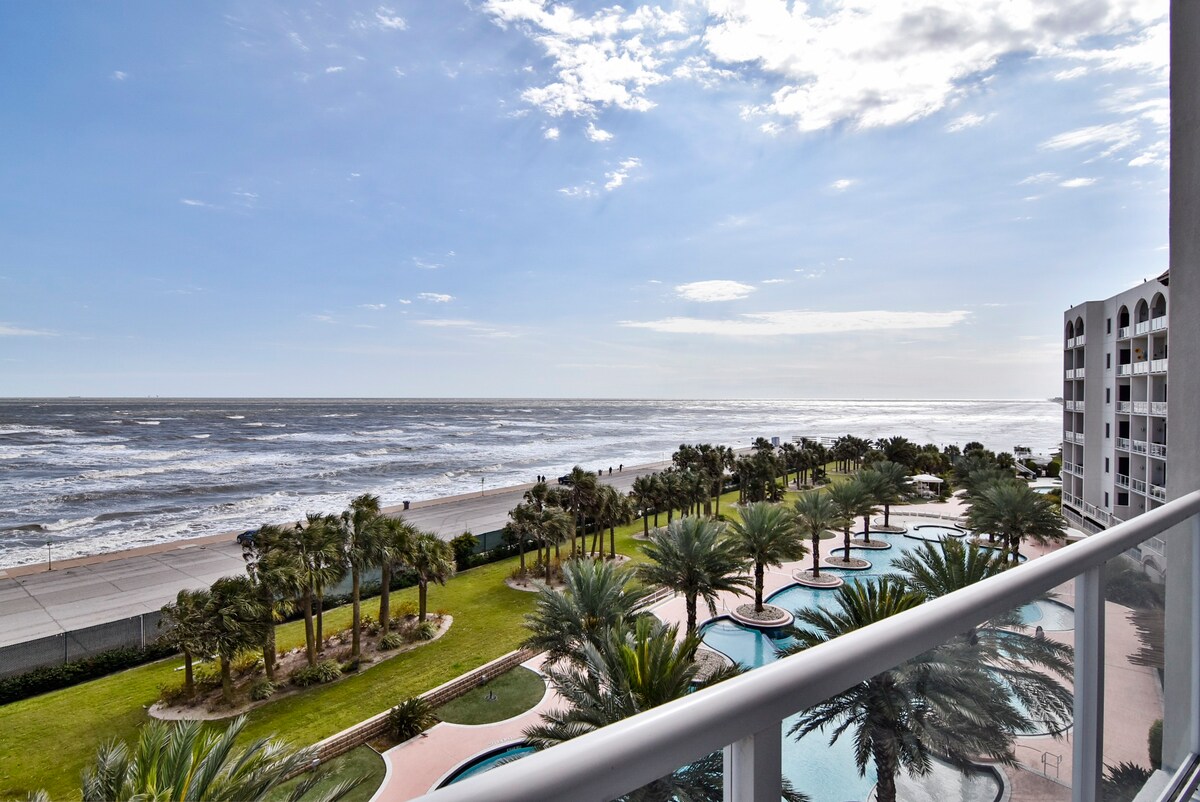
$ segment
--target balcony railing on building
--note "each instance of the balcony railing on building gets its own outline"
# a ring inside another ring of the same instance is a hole
[[[1148,495],[1154,499],[1165,502],[1167,499],[1167,492],[1165,487],[1153,484],[1148,484]]]
[[[1148,443],[1143,440],[1132,440],[1130,449],[1133,453],[1142,454],[1148,453]]]
[[[1117,449],[1122,450],[1129,451],[1131,442],[1129,438],[1118,437],[1116,440],[1116,445]]]
[[[1141,493],[1146,493],[1147,487],[1147,483],[1143,480],[1133,478],[1131,481],[1131,486],[1134,491]]]
[[[1150,321],[1146,320],[1135,324],[1134,332],[1135,336],[1145,334],[1150,331]]]
[[[1155,373],[1165,373],[1168,369],[1168,362],[1167,358],[1162,358],[1160,359],[1155,359],[1150,361],[1150,372]]]
[[[1136,414],[1148,414],[1149,410],[1149,402],[1141,401],[1132,403],[1133,411]]]
[[[1116,486],[1126,488],[1130,487],[1130,477],[1126,475],[1122,475],[1118,474],[1115,478],[1115,482]]]
[[[1127,326],[1118,328],[1117,335],[1118,339],[1128,339],[1131,335],[1131,327]]]
[[[1163,401],[1150,402],[1150,414],[1157,416],[1167,417],[1167,402]]]
[[[1133,363],[1133,369],[1132,371],[1133,375],[1142,375],[1150,373],[1150,363],[1145,361]]]
[[[1128,363],[1124,364],[1119,364],[1117,368],[1117,374],[1120,376],[1127,376],[1132,374],[1133,370],[1133,365]]]
[[[1158,331],[1165,330],[1168,324],[1168,320],[1166,315],[1165,315],[1150,319],[1150,331]]]
[[[1070,442],[1075,442],[1075,433],[1072,431],[1064,431],[1063,437],[1065,441]]]
[[[1159,443],[1151,442],[1149,445],[1149,454],[1154,457],[1167,458],[1167,445],[1164,443]]]
[[[569,799],[604,800],[620,797],[715,751],[723,754],[724,799],[728,802],[778,802],[781,796],[785,719],[943,644],[995,616],[1033,601],[1068,581],[1074,581],[1074,666],[1070,796],[1078,802],[1100,799],[1105,752],[1105,692],[1106,639],[1105,564],[1151,540],[1200,540],[1200,492],[1195,492],[1124,523],[963,589],[635,716],[427,794],[425,802],[544,802]],[[1179,716],[1181,731],[1165,733],[1174,751],[1167,765],[1180,767],[1157,800],[1190,799],[1189,777],[1200,757],[1200,720]],[[1200,684],[1200,656],[1185,648],[1166,670],[1182,672],[1183,683],[1167,683],[1163,703],[1167,709],[1195,703],[1188,698]],[[1200,564],[1192,566],[1187,596],[1166,596],[1181,614],[1184,638],[1200,640],[1200,617],[1186,615],[1200,592]],[[1184,698],[1171,698],[1178,688]]]
[[[1130,413],[1132,410],[1132,406],[1131,402],[1127,401],[1118,401],[1116,406],[1118,413]]]

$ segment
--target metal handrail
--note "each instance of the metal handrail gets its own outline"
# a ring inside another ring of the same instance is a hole
[[[903,613],[581,737],[423,796],[429,802],[564,800],[579,802],[610,800],[642,786],[712,752],[732,744],[736,762],[742,745],[742,759],[763,760],[778,772],[770,754],[755,757],[755,736],[764,738],[764,753],[778,748],[782,720],[939,645],[971,627],[1021,605],[1067,581],[1086,574],[1091,577],[1107,561],[1142,542],[1200,514],[1200,490],[1108,530]]]

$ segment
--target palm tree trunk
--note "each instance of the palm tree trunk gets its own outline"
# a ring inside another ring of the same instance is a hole
[[[602,556],[598,551],[598,539],[602,537],[603,528],[599,525],[597,525],[593,535],[590,553],[594,556]]]
[[[274,682],[275,676],[275,643],[274,622],[272,621],[269,625],[262,648],[265,674],[268,681]]]
[[[864,530],[864,542],[870,543],[870,527],[869,514],[864,514],[863,518]]]
[[[886,503],[885,502],[884,507],[885,521],[884,526],[885,528],[890,527],[890,504]]]
[[[352,569],[352,638],[351,659],[359,657],[361,650],[361,611],[360,588],[360,571],[356,567]]]
[[[615,547],[615,526],[610,526],[610,555],[613,560],[617,559],[616,558]]]
[[[323,638],[323,591],[319,591],[316,596],[316,648],[318,653],[323,652],[324,643]]]
[[[654,527],[657,529],[659,526],[659,512],[657,506],[655,506],[654,513]]]
[[[649,532],[649,515],[647,511],[643,509],[643,515],[642,515],[644,526],[644,535],[648,540]]]
[[[762,599],[763,591],[764,565],[760,562],[755,562],[755,612],[763,612],[763,604]]]
[[[427,580],[421,578],[419,581],[419,610],[418,623],[422,623],[426,620],[427,606]]]
[[[850,527],[846,526],[844,529],[844,554],[843,558],[845,562],[849,562],[850,558],[850,548],[851,544]]]
[[[716,481],[715,508],[715,514],[720,514],[720,503],[723,487],[723,478],[718,478]]]
[[[519,538],[519,544],[520,570],[522,577],[525,575],[526,571],[525,548],[526,544],[524,536],[522,534]]]
[[[230,660],[226,655],[220,655],[220,670],[222,690],[222,699],[228,705],[232,705],[233,699],[233,690],[230,665]]]
[[[316,657],[314,623],[313,606],[313,595],[310,589],[306,589],[303,597],[306,647],[306,658],[309,666],[314,666],[316,663]]]
[[[812,542],[812,548],[813,566],[812,570],[813,578],[815,579],[820,577],[819,568],[819,546],[820,540],[819,535],[814,535]]]
[[[877,775],[876,798],[877,802],[896,802],[897,796],[895,777],[897,769],[894,758],[890,757],[886,746],[877,742],[873,742],[872,747],[873,758],[876,766]]]
[[[379,607],[379,619],[381,636],[385,636],[389,633],[390,623],[390,595],[391,565],[385,560],[381,566],[381,591]]]
[[[191,652],[187,649],[182,649],[185,660],[185,668],[184,689],[185,697],[189,700],[194,699],[195,692],[193,666],[193,658]]]
[[[686,624],[686,635],[691,636],[695,634],[697,629],[697,597],[693,594],[687,594],[685,598],[687,619]]]

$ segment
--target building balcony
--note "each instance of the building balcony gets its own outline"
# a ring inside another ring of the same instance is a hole
[[[1083,432],[1074,432],[1074,441],[1078,444],[1084,444],[1085,440],[1085,436]]]
[[[1134,478],[1131,481],[1131,488],[1135,491],[1141,493],[1146,493],[1147,487],[1147,482]]]
[[[1141,440],[1132,440],[1130,450],[1132,453],[1139,454],[1148,454],[1148,445],[1147,441]]]
[[[1126,475],[1122,475],[1118,474],[1115,478],[1115,483],[1117,487],[1124,487],[1126,488],[1130,487],[1130,477]]]
[[[1151,324],[1149,320],[1135,323],[1134,332],[1135,336],[1149,333]]]
[[[1157,416],[1166,417],[1167,415],[1167,401],[1154,401],[1150,403],[1150,414]]]
[[[1132,410],[1132,403],[1128,401],[1118,401],[1116,405],[1118,413],[1130,413]]]
[[[1148,495],[1154,499],[1165,502],[1167,499],[1167,493],[1166,488],[1158,485],[1150,484],[1148,487]]]
[[[1117,333],[1117,339],[1127,339],[1131,336],[1132,332],[1130,326],[1127,326],[1118,328]]]
[[[1166,315],[1150,319],[1150,331],[1161,331],[1166,329],[1168,324],[1168,319]]]
[[[1085,378],[1085,368],[1079,367],[1074,370],[1074,379],[1081,379]]]
[[[1164,443],[1157,443],[1151,442],[1149,445],[1149,452],[1150,456],[1157,457],[1165,459],[1167,456],[1167,445]]]
[[[1064,431],[1063,436],[1064,441],[1069,442],[1075,442],[1075,436],[1074,432],[1070,431]]]
[[[1132,364],[1125,363],[1127,364],[1119,364],[1117,367],[1117,376],[1127,376],[1132,374],[1133,370]]]
[[[1124,438],[1118,437],[1116,440],[1116,448],[1120,450],[1129,451],[1131,442],[1129,438]]]
[[[1149,402],[1132,402],[1133,413],[1138,414],[1148,414],[1149,410]]]
[[[1145,361],[1133,363],[1132,370],[1132,375],[1144,375],[1150,373],[1150,363]]]
[[[1016,609],[1069,582],[1073,582],[1073,721],[1070,737],[1061,747],[1070,751],[1069,774],[1057,779],[1061,792],[1053,798],[1101,799],[1107,738],[1121,738],[1122,709],[1105,705],[1105,684],[1117,682],[1116,671],[1105,677],[1105,664],[1116,665],[1127,656],[1115,639],[1105,637],[1104,565],[1155,538],[1152,548],[1172,547],[1191,533],[1200,511],[1199,491],[1105,531],[1093,523],[1080,521],[1080,527],[1097,534],[978,583],[969,590],[947,595],[642,713],[426,794],[423,802],[544,802],[567,799],[601,800],[619,798],[714,752],[722,756],[725,802],[779,802],[789,718],[955,639],[1001,611]],[[1200,754],[1200,721],[1193,715],[1168,716],[1164,741],[1175,753],[1164,755],[1166,766],[1180,766],[1162,793],[1144,797],[1174,802],[1192,798],[1188,778]],[[1190,648],[1182,648],[1169,663],[1161,705],[1167,710],[1189,710],[1193,676],[1200,660]],[[1189,621],[1176,637],[1192,637],[1189,614],[1200,588],[1184,584],[1179,592],[1166,593],[1166,622]],[[852,760],[845,770],[855,772]]]
[[[1162,358],[1160,359],[1155,359],[1150,361],[1150,373],[1166,373],[1168,369],[1168,362],[1167,358]]]

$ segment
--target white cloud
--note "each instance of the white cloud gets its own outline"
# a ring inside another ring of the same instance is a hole
[[[208,207],[211,205],[201,200],[186,198],[181,198],[180,203],[187,206],[198,207]]]
[[[938,329],[951,327],[967,319],[969,312],[960,310],[943,312],[907,312],[876,310],[848,312],[827,312],[796,310],[774,312],[747,314],[730,319],[705,319],[686,317],[675,317],[651,321],[621,321],[620,326],[646,329],[662,333],[689,334],[730,337],[752,337],[894,330]]]
[[[111,79],[119,82],[124,81],[128,78],[128,73],[120,70],[115,70],[117,71],[112,72],[110,76]]]
[[[591,122],[589,122],[585,132],[588,139],[593,142],[605,142],[613,139],[613,134],[605,130],[599,129]]]
[[[593,197],[597,194],[592,183],[588,184],[559,188],[557,192],[571,198],[584,198]]]
[[[1041,172],[1022,179],[1018,184],[1020,185],[1041,184],[1053,182],[1059,180],[1059,175],[1052,172]]]
[[[424,261],[424,260],[418,257],[413,257],[412,261],[416,268],[424,270],[434,270],[441,269],[444,265],[437,263]]]
[[[478,326],[475,321],[459,319],[427,319],[415,321],[417,324],[430,327],[449,328],[471,327]]]
[[[632,157],[622,161],[617,169],[605,173],[606,182],[603,188],[608,191],[614,190],[622,186],[628,178],[632,171],[641,166],[640,158]]]
[[[548,140],[558,140],[560,137],[560,129],[556,127],[549,127],[543,130],[543,137]]]
[[[977,127],[988,121],[992,115],[982,115],[974,113],[968,113],[951,120],[946,127],[946,131],[950,133],[956,133],[971,128]]]
[[[1135,143],[1140,137],[1139,129],[1136,120],[1127,120],[1121,122],[1084,127],[1057,135],[1041,143],[1040,147],[1049,150],[1061,150],[1101,146],[1105,148],[1100,155],[1108,156]]]
[[[342,72],[346,69],[344,66],[332,66],[325,68],[325,74],[334,74]]]
[[[24,328],[5,323],[0,323],[0,336],[57,336],[54,332]]]
[[[786,279],[767,279],[760,282],[764,285],[771,285],[778,284],[789,283],[790,280]]]
[[[409,305],[413,302],[412,301],[408,299],[398,299],[398,303],[399,303],[403,305]]]
[[[316,322],[332,324],[337,322],[333,316],[329,314],[312,314],[307,317]]]
[[[730,280],[709,280],[677,285],[675,290],[679,297],[685,300],[697,302],[712,302],[736,300],[747,297],[756,290],[752,285]]]
[[[375,12],[375,16],[378,26],[383,29],[390,30],[406,30],[408,26],[406,21],[402,17],[398,15],[390,8],[381,5]]]
[[[1089,178],[1080,177],[1062,181],[1059,186],[1066,188],[1078,188],[1090,186],[1096,183],[1099,180],[1095,178]]]
[[[1076,78],[1081,77],[1087,74],[1087,67],[1075,67],[1057,72],[1052,76],[1054,80],[1061,81],[1072,80]]]
[[[386,304],[382,303],[373,304],[370,303],[366,304],[361,304],[360,307],[361,308],[372,311],[378,311],[386,309]]]
[[[844,178],[833,181],[830,185],[830,188],[839,192],[846,190],[857,183],[857,179],[850,179]]]
[[[417,297],[422,300],[428,301],[434,303],[447,303],[454,300],[454,296],[448,294],[436,293],[419,293]]]

